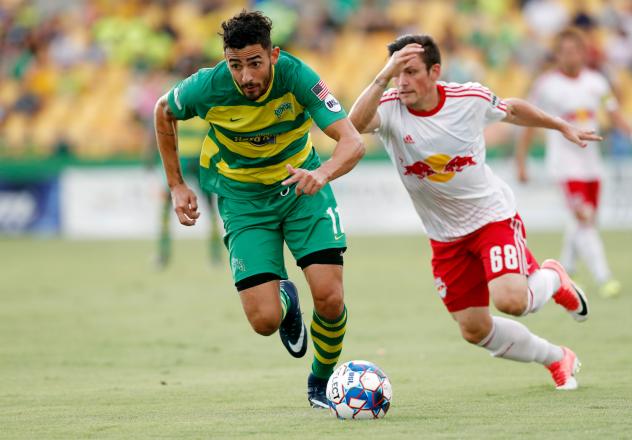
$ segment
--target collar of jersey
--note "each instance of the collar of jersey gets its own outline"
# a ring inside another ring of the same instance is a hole
[[[440,111],[444,104],[446,99],[446,95],[445,90],[443,86],[437,83],[437,90],[439,94],[439,100],[437,106],[430,110],[416,110],[411,108],[407,106],[408,111],[415,116],[426,117],[432,116]]]
[[[254,102],[263,102],[269,95],[272,89],[273,83],[274,83],[275,73],[275,67],[276,66],[272,65],[272,77],[269,84],[268,88],[264,94]],[[243,92],[239,86],[231,75],[232,80],[234,85],[239,93],[243,96]]]
[[[558,67],[557,72],[563,77],[572,80],[577,80],[581,77],[584,72],[584,68],[580,69],[580,70],[576,76],[572,76],[565,73],[559,68]]]

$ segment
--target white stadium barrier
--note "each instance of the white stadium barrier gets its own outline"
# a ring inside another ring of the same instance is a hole
[[[151,172],[135,167],[115,168],[78,168],[66,170],[61,179],[61,227],[63,235],[70,238],[148,238],[156,236],[160,220],[161,192],[164,186],[161,170]],[[369,161],[361,164],[349,174],[333,182],[345,230],[349,234],[406,234],[423,232],[422,226],[395,171],[390,163]],[[490,167],[514,189],[519,210],[529,230],[562,230],[568,215],[560,189],[548,177],[541,162],[530,163],[531,182],[526,185],[518,184],[514,176],[513,164],[508,161],[492,161]],[[608,165],[602,195],[600,226],[607,229],[632,229],[632,160]],[[178,224],[174,213],[170,222],[176,237],[202,237],[208,232],[209,222],[207,205],[201,200],[202,215],[196,227],[185,227]]]

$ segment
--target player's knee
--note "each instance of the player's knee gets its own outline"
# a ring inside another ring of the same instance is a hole
[[[472,344],[477,344],[485,338],[489,333],[490,329],[483,325],[471,323],[467,325],[460,325],[460,328],[463,339]]]
[[[502,312],[514,316],[521,316],[524,312],[527,306],[527,293],[522,286],[507,286],[502,293],[495,295],[493,299],[495,307]]]
[[[318,294],[314,296],[314,306],[318,315],[325,319],[332,320],[339,318],[344,309],[344,302],[342,286],[332,285],[334,286],[328,286],[325,291],[318,292]]]
[[[257,314],[249,317],[249,321],[254,331],[259,334],[265,336],[269,336],[276,332],[280,325],[281,317],[267,316],[263,314]]]
[[[594,224],[595,214],[595,210],[591,205],[587,204],[583,204],[576,207],[573,211],[575,217],[579,224],[583,226],[589,226]]]

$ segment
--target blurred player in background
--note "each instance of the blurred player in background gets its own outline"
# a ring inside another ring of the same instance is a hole
[[[199,182],[200,137],[208,130],[208,123],[199,119],[191,119],[178,127],[178,149],[183,177],[191,181]],[[158,269],[164,269],[169,263],[171,259],[172,243],[170,224],[172,207],[171,198],[171,192],[167,186],[162,195],[162,205],[160,217],[160,227],[158,241],[158,252],[155,258],[155,264]],[[210,227],[208,245],[208,250],[211,263],[215,265],[220,263],[222,259],[221,240],[221,235],[216,213],[216,196],[212,193],[206,192],[200,188],[205,196],[209,210]],[[148,144],[151,150],[147,153],[149,165],[153,165],[153,154],[156,150],[153,144]]]
[[[566,228],[560,262],[571,272],[575,271],[578,256],[582,259],[599,285],[601,296],[608,297],[619,295],[622,285],[613,277],[607,262],[603,244],[596,226],[603,166],[598,143],[591,143],[586,149],[579,149],[558,131],[546,131],[546,161],[550,173],[564,190],[567,203],[574,217]],[[557,36],[555,47],[556,68],[544,74],[536,80],[530,98],[549,113],[584,129],[597,130],[599,111],[605,108],[613,126],[630,136],[632,131],[620,112],[618,104],[606,79],[601,73],[586,68],[586,43],[581,31],[570,28],[563,31]],[[525,129],[517,145],[517,168],[519,181],[528,182],[526,160],[528,151],[536,128],[530,127]]]
[[[307,337],[296,288],[288,279],[284,264],[283,245],[285,241],[304,273],[311,290],[314,306],[311,328],[314,356],[308,380],[308,402],[314,408],[327,408],[326,385],[340,355],[346,330],[347,312],[344,302],[342,278],[343,253],[346,248],[346,238],[339,218],[337,204],[328,182],[350,171],[364,154],[364,143],[339,103],[316,73],[301,61],[271,44],[271,20],[260,13],[245,11],[222,23],[225,60],[211,68],[202,69],[178,84],[157,102],[155,113],[156,136],[176,212],[182,225],[194,225],[199,216],[196,196],[183,180],[177,149],[177,121],[199,116],[211,125],[204,140],[200,161],[201,182],[204,190],[218,194],[218,205],[226,233],[224,240],[229,251],[232,274],[246,315],[253,329],[259,334],[270,335],[278,329],[283,343],[293,357],[303,357],[306,351]],[[337,143],[331,158],[322,164],[313,146],[309,132],[313,121]]]
[[[536,312],[552,297],[579,322],[588,318],[587,300],[556,260],[545,260],[540,268],[526,245],[524,226],[517,212],[512,192],[506,184],[496,177],[485,163],[486,154],[484,128],[490,123],[502,121],[520,125],[544,127],[557,130],[573,143],[585,147],[585,141],[600,138],[547,114],[521,99],[502,100],[478,83],[446,83],[437,81],[441,73],[441,57],[438,47],[431,37],[424,35],[405,35],[388,46],[390,58],[382,70],[356,101],[349,116],[359,132],[379,134],[428,232],[433,252],[432,264],[436,288],[445,305],[459,325],[463,338],[489,351],[493,356],[524,362],[537,362],[549,368],[557,389],[575,389],[579,360],[570,349],[555,345],[537,336],[519,322],[489,314],[490,293],[497,309],[510,315],[521,316]],[[385,90],[391,78],[397,87]]]

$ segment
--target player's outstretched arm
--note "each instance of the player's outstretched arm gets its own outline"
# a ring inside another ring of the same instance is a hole
[[[154,109],[154,124],[157,143],[170,190],[175,211],[181,224],[188,226],[194,225],[199,215],[197,203],[197,198],[194,193],[186,184],[183,178],[178,155],[177,142],[177,120],[171,112],[165,95],[158,100]]]
[[[595,134],[594,130],[582,130],[570,124],[558,117],[554,117],[524,100],[517,98],[511,98],[503,100],[507,105],[507,115],[502,121],[528,127],[538,127],[558,130],[563,134],[565,138],[583,148],[587,146],[587,141],[598,141],[603,140],[601,136]]]
[[[380,126],[380,118],[377,111],[381,98],[391,78],[397,75],[407,62],[424,51],[423,47],[417,43],[412,43],[393,53],[381,71],[366,89],[361,94],[352,106],[349,116],[350,120],[360,133],[369,133],[374,131]]]
[[[324,131],[329,137],[337,141],[337,144],[330,159],[324,163],[318,168],[312,171],[300,168],[295,168],[290,165],[285,165],[291,176],[282,183],[284,185],[290,185],[296,183],[295,190],[297,194],[306,194],[311,195],[316,193],[328,182],[349,172],[359,161],[363,156],[365,152],[365,147],[361,136],[351,123],[348,118],[343,118],[329,125]]]

